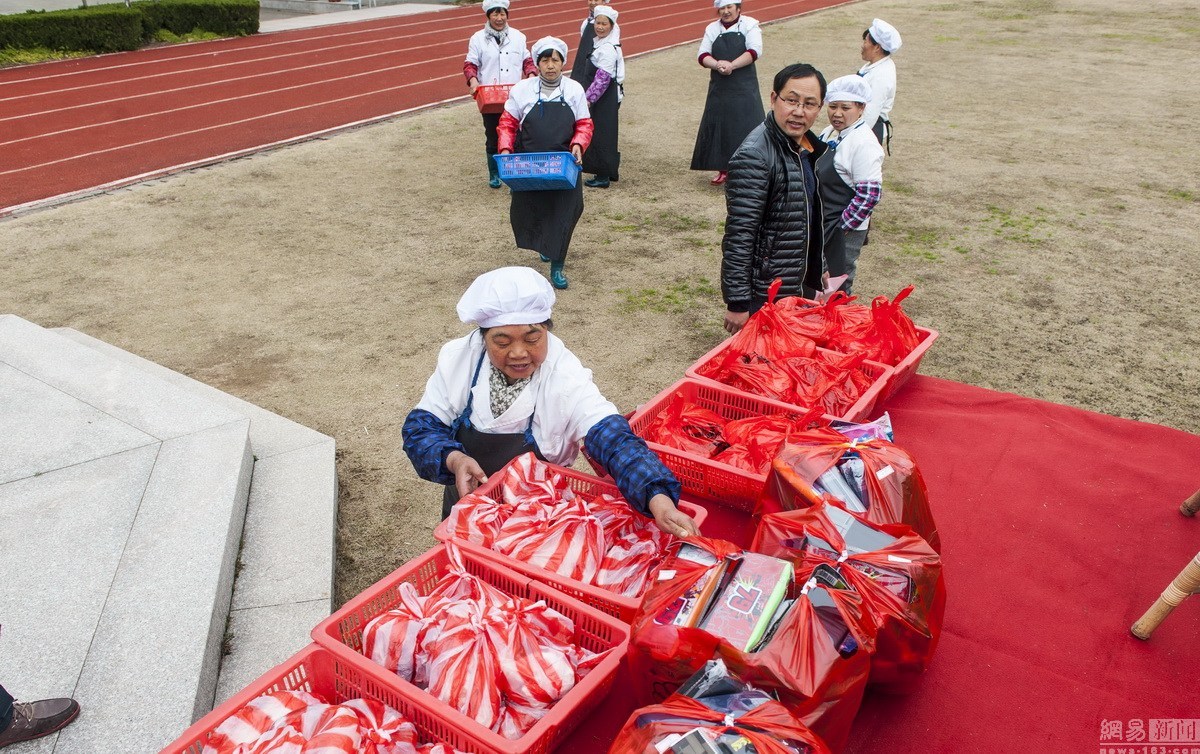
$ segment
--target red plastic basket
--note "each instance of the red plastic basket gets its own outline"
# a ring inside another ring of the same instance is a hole
[[[887,385],[882,392],[877,405],[881,405],[898,391],[917,371],[921,360],[939,336],[938,331],[928,328],[916,327],[917,334],[921,337],[921,341],[915,349],[895,366]]]
[[[468,541],[451,537],[444,520],[434,531],[434,536],[441,542],[451,541],[462,550],[532,578],[604,613],[614,616],[627,623],[631,620],[640,605],[641,599],[621,596],[599,587],[575,580],[513,558]],[[566,479],[570,488],[581,495],[590,497],[605,493],[621,496],[620,492],[614,483],[554,464],[547,464]],[[681,499],[678,508],[691,516],[699,526],[707,516],[707,511],[702,507]],[[504,470],[490,476],[490,480],[475,491],[490,497],[503,481]]]
[[[424,741],[450,743],[469,751],[487,751],[482,747],[468,743],[439,716],[431,713],[327,650],[312,644],[269,671],[191,726],[175,741],[163,749],[163,754],[200,754],[216,728],[252,700],[267,693],[283,690],[298,690],[312,693],[331,703],[340,703],[357,697],[380,702],[398,711],[415,725]]]
[[[653,442],[647,443],[675,474],[688,494],[751,513],[766,481],[766,475],[756,475],[746,470]],[[634,432],[643,437],[646,429],[661,413],[678,401],[696,405],[711,411],[728,420],[775,414],[801,414],[797,408],[781,402],[749,394],[712,381],[684,378],[663,391],[637,410],[630,422]]]
[[[484,114],[494,114],[503,112],[506,103],[513,85],[509,84],[499,84],[497,85],[481,85],[477,87],[474,96],[480,112]]]
[[[836,418],[852,421],[861,421],[869,417],[875,409],[888,385],[894,369],[883,364],[864,360],[859,368],[872,379],[872,383],[853,406],[843,415]],[[708,352],[685,371],[687,377],[704,384],[722,387],[733,392],[786,406],[790,410],[795,411],[798,407],[762,396],[758,396],[700,375],[698,371],[703,365],[720,357],[731,342],[727,339]],[[818,352],[835,353],[827,349],[816,348]]]
[[[618,620],[506,568],[466,551],[460,553],[467,570],[509,595],[543,601],[575,623],[575,644],[594,652],[613,650],[547,713],[526,735],[515,741],[504,738],[420,688],[396,676],[361,654],[363,629],[371,620],[399,604],[399,584],[412,583],[421,595],[429,594],[448,568],[449,556],[444,545],[440,545],[412,560],[346,603],[340,610],[314,628],[312,635],[316,642],[353,667],[374,678],[443,724],[435,733],[456,748],[480,754],[546,754],[562,741],[607,697],[628,646],[629,628]]]

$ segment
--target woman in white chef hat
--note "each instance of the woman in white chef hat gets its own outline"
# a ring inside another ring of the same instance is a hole
[[[618,139],[619,131],[618,124],[619,105],[623,98],[625,67],[620,45],[612,41],[618,12],[606,4],[593,8],[594,26],[593,50],[584,64],[583,84],[595,132],[590,145],[583,157],[582,170],[595,176],[584,183],[592,188],[608,188],[611,182],[619,179],[618,171],[620,159]]]
[[[527,47],[525,35],[509,26],[509,0],[484,0],[482,6],[487,20],[483,28],[472,35],[463,67],[463,73],[472,96],[480,85],[515,84],[523,78],[537,76],[537,70]],[[485,131],[485,149],[489,175],[489,187],[499,188],[501,183],[493,155],[497,154],[497,128],[500,118],[500,113],[483,113],[482,117]]]
[[[865,111],[872,92],[864,79],[856,75],[841,76],[828,84],[825,100],[830,125],[819,136],[829,147],[817,160],[815,170],[823,208],[825,254],[830,277],[848,275],[840,290],[850,294],[855,277],[857,261],[866,238],[871,214],[882,195],[882,167],[884,151],[865,121]]]
[[[582,85],[586,86],[586,81],[584,77],[584,68],[587,60],[593,52],[596,35],[594,24],[595,16],[595,8],[602,5],[611,6],[611,3],[602,2],[602,0],[587,0],[589,15],[581,22],[579,42],[577,46],[576,59],[570,75],[575,80]],[[616,45],[620,46],[620,27],[615,22],[609,36],[610,41]]]
[[[478,276],[456,305],[460,320],[478,327],[468,335],[449,342],[441,349],[435,370],[417,407],[408,415],[403,428],[404,449],[420,477],[445,485],[442,514],[445,519],[454,504],[517,456],[530,451],[553,463],[569,466],[576,459],[581,441],[590,455],[610,472],[631,507],[653,518],[663,531],[680,537],[699,533],[693,519],[676,508],[681,487],[675,477],[631,430],[627,421],[594,385],[591,374],[551,331],[555,292],[543,275],[528,267],[505,267]]]
[[[870,87],[872,94],[864,115],[868,127],[874,132],[879,142],[887,147],[889,154],[892,129],[889,115],[893,107],[897,86],[896,67],[890,55],[900,49],[902,42],[899,32],[891,24],[876,18],[862,36],[861,57],[866,63],[857,73],[864,78]]]
[[[592,139],[593,126],[583,86],[562,74],[568,50],[566,44],[558,38],[545,37],[534,43],[532,52],[539,74],[537,78],[526,79],[513,86],[498,126],[499,153],[546,152],[571,152],[577,163],[582,163],[582,158]],[[550,262],[550,279],[556,289],[568,288],[564,265],[573,232],[583,210],[583,181],[578,181],[573,189],[511,192],[510,220],[518,248],[537,251],[544,262]]]
[[[699,48],[699,64],[711,70],[709,87],[690,166],[692,170],[716,170],[718,175],[710,181],[714,185],[724,184],[730,159],[747,135],[764,121],[764,109],[756,73],[756,61],[763,52],[762,33],[757,20],[741,14],[741,3],[736,0],[713,0],[719,18],[707,27]]]

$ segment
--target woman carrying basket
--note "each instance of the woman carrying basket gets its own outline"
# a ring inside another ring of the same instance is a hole
[[[747,135],[764,121],[764,109],[754,64],[763,52],[762,33],[757,20],[741,14],[741,4],[736,0],[713,0],[719,18],[707,27],[699,49],[699,64],[711,70],[709,88],[692,158],[691,170],[718,170],[711,182],[715,186],[724,184],[730,159]]]
[[[569,152],[578,165],[592,138],[593,125],[582,86],[561,74],[568,50],[563,40],[545,36],[533,45],[533,54],[539,74],[537,78],[524,80],[513,86],[498,126],[498,153]],[[536,191],[515,191],[511,193],[510,220],[518,248],[538,251],[543,261],[550,262],[550,279],[556,289],[567,289],[568,281],[564,273],[564,263],[575,227],[583,211],[582,181],[577,181],[574,188]]]
[[[699,533],[694,520],[676,507],[681,487],[676,479],[593,383],[592,374],[550,329],[555,293],[544,277],[529,267],[505,267],[478,276],[456,305],[460,320],[477,328],[443,346],[420,403],[410,412],[402,428],[404,449],[420,477],[445,485],[442,518],[448,516],[454,504],[517,456],[530,452],[553,463],[568,466],[576,459],[581,441],[590,455],[607,468],[631,507],[653,518],[661,530],[681,538]]]
[[[609,6],[600,5],[593,9],[595,34],[592,52],[585,65],[585,77],[586,96],[595,130],[591,144],[584,156],[582,167],[584,172],[596,174],[585,182],[588,187],[607,188],[611,181],[617,181],[620,156],[618,145],[618,123],[619,107],[622,100],[625,72],[623,56],[619,45],[610,40],[615,30],[618,12]]]
[[[526,36],[508,25],[509,0],[484,0],[483,7],[487,20],[484,27],[471,36],[462,72],[473,97],[480,85],[515,84],[523,78],[537,76],[537,71],[526,45]],[[497,128],[501,113],[482,113],[485,135],[485,149],[491,188],[499,188],[501,184],[493,157],[497,152]]]

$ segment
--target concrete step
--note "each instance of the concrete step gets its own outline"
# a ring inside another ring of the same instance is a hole
[[[6,577],[0,600],[5,629],[0,651],[0,675],[6,687],[23,699],[69,695],[81,700],[81,718],[60,733],[23,747],[22,751],[101,752],[156,751],[212,705],[252,472],[248,419],[148,373],[12,315],[0,316],[0,572]]]
[[[216,697],[219,703],[308,643],[311,628],[330,614],[334,568],[337,498],[334,439],[151,361],[74,330],[59,328],[58,333],[250,419],[250,442],[255,458],[238,573],[230,617],[231,650],[222,662]]]

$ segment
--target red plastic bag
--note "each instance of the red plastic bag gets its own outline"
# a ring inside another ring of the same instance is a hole
[[[429,624],[425,608],[426,599],[419,594],[413,584],[405,582],[400,585],[398,590],[400,601],[397,606],[371,620],[363,630],[362,643],[362,653],[373,661],[407,681],[413,682],[418,664],[418,654]]]
[[[771,641],[758,652],[746,653],[702,629],[658,624],[655,620],[703,577],[709,568],[684,560],[668,560],[658,582],[646,594],[632,622],[629,660],[632,677],[640,681],[637,691],[644,704],[662,701],[714,656],[723,660],[731,673],[758,688],[776,694],[786,708],[824,740],[834,750],[842,749],[849,732],[850,724],[859,707],[868,674],[873,641],[869,621],[863,617],[861,599],[851,591],[829,593],[859,649],[844,658],[833,645],[809,600],[800,597],[784,618]],[[687,541],[719,558],[736,557],[742,550],[729,542],[698,537]]]
[[[783,362],[768,361],[756,356],[752,356],[739,359],[732,363],[722,372],[711,378],[739,390],[789,403],[796,404],[793,378],[779,365]]]
[[[581,499],[564,500],[552,509],[547,509],[546,517],[533,526],[524,529],[520,537],[498,540],[496,549],[513,558],[587,584],[592,584],[605,555],[605,535],[599,521],[590,514],[588,507]]]
[[[817,347],[814,340],[793,327],[789,317],[782,313],[775,301],[782,279],[775,279],[768,289],[768,301],[750,317],[745,326],[729,339],[725,353],[739,356],[752,354],[771,361],[794,356],[811,356]]]
[[[831,331],[826,347],[847,353],[862,353],[870,360],[894,366],[909,354],[921,341],[913,322],[903,310],[901,302],[911,294],[915,286],[911,285],[903,289],[891,302],[884,296],[876,297],[869,308],[861,305],[849,305],[840,307],[837,314],[839,326]]]
[[[513,506],[503,502],[498,502],[489,497],[475,493],[470,493],[459,500],[453,507],[444,525],[453,538],[469,541],[485,547],[491,547],[498,536],[504,522],[512,512]]]
[[[458,602],[447,606],[441,614],[443,621],[441,631],[424,647],[429,659],[428,692],[489,729],[498,730],[501,721],[503,701],[498,681],[498,664],[497,649],[488,630],[489,624],[496,617],[487,615],[474,603]]]
[[[727,721],[722,714],[710,709],[695,699],[676,694],[665,700],[662,704],[641,708],[632,713],[610,748],[608,754],[660,754],[655,745],[669,734],[683,734],[697,727],[711,728],[718,732],[732,732],[747,738],[758,754],[829,754],[829,750],[821,739],[789,713],[787,709],[777,702],[768,702],[743,714],[734,721]]]
[[[630,597],[640,596],[647,588],[649,580],[657,570],[663,559],[665,547],[670,538],[655,527],[646,526],[626,534],[608,549],[593,584],[621,596]]]
[[[706,458],[723,448],[722,430],[727,422],[724,418],[712,411],[683,400],[682,394],[678,393],[666,409],[647,425],[643,436],[645,440]]]
[[[865,526],[895,538],[890,544],[865,552],[849,550],[836,522],[830,518],[826,503],[820,502],[810,508],[765,515],[761,518],[751,550],[797,562],[797,579],[807,579],[818,565],[825,564],[836,568],[862,597],[867,616],[873,621],[876,631],[876,650],[871,662],[870,683],[890,691],[909,691],[929,665],[940,637],[946,597],[940,557],[927,543],[907,526],[900,524],[874,524],[855,517]],[[805,547],[805,539],[809,534],[831,545],[832,551],[818,545]]]
[[[779,450],[758,503],[756,514],[763,514],[808,507],[823,499],[846,509],[845,503],[835,497],[818,493],[813,485],[820,475],[836,466],[847,453],[854,453],[863,460],[867,511],[860,516],[875,524],[902,523],[910,527],[936,551],[940,553],[940,538],[928,503],[926,487],[916,461],[905,451],[887,440],[875,439],[853,442],[832,429],[822,428],[796,434]]]

